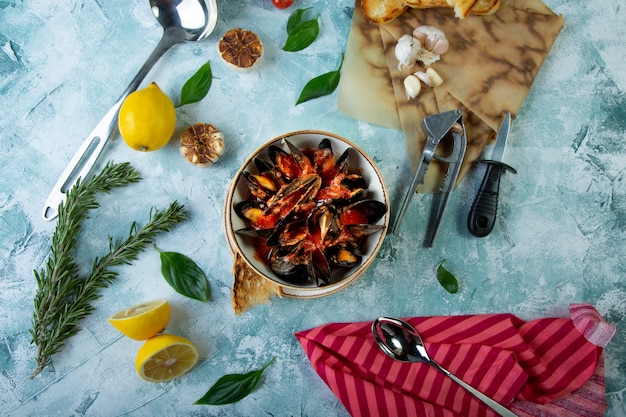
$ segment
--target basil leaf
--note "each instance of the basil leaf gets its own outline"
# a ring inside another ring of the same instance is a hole
[[[338,69],[312,79],[306,84],[301,92],[296,104],[297,105],[306,101],[323,96],[331,94],[338,86],[340,79],[340,71],[343,63],[344,55],[342,54],[341,62]]]
[[[444,289],[450,293],[458,293],[458,283],[456,277],[451,273],[447,270],[443,266],[445,259],[440,262],[437,268],[437,279]]]
[[[318,21],[319,15],[314,19],[305,21],[300,23],[290,31],[288,31],[288,36],[283,49],[284,51],[293,52],[299,51],[304,49],[314,42],[318,36],[320,30]]]
[[[303,16],[307,11],[313,9],[310,7],[308,8],[302,9],[298,9],[291,14],[289,18],[287,23],[286,30],[288,35],[302,22]]]
[[[252,392],[259,384],[264,370],[274,361],[273,357],[263,368],[243,374],[229,374],[222,377],[212,386],[202,398],[195,402],[195,404],[202,405],[221,405],[233,403],[242,399]]]
[[[180,294],[193,299],[201,301],[208,301],[210,294],[210,289],[208,281],[205,274],[192,259],[182,254],[174,252],[163,252],[154,247],[160,254],[162,275],[171,287]]]
[[[181,101],[178,107],[185,105],[201,101],[207,94],[210,88],[212,80],[212,72],[209,60],[190,78],[186,82],[183,86],[181,92]]]

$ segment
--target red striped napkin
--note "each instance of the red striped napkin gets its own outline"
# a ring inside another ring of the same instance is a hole
[[[433,317],[418,317],[406,319],[420,334],[432,359],[457,376],[521,416],[571,417],[580,416],[603,416],[606,405],[604,385],[603,350],[615,333],[617,327],[604,321],[598,312],[589,304],[570,305],[570,318],[546,318],[526,322],[510,314]],[[315,370],[335,394],[352,416],[431,416],[452,417],[497,416],[494,412],[477,400],[458,385],[429,365],[421,363],[404,363],[391,359],[380,350],[371,333],[371,322],[333,323],[295,333]]]

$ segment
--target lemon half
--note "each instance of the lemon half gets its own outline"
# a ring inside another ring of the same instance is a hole
[[[180,376],[190,370],[196,363],[199,356],[197,348],[188,340],[182,337],[168,334],[160,334],[146,341],[139,351],[136,358],[136,369],[141,378],[150,382],[165,382]]]
[[[138,90],[128,95],[120,109],[118,119],[118,125],[122,138],[132,148],[139,151],[153,151],[161,148],[168,143],[174,132],[176,124],[176,111],[172,100],[159,87],[155,82],[145,88]]]
[[[165,328],[169,321],[170,317],[170,308],[169,303],[165,300],[155,300],[133,306],[115,314],[108,319],[111,324],[123,334],[135,340],[145,340],[154,336]]]

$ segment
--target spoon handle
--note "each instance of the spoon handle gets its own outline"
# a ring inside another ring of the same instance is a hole
[[[119,110],[123,102],[130,93],[136,90],[150,70],[162,55],[174,45],[184,39],[180,34],[174,31],[165,30],[161,39],[140,70],[120,97],[93,130],[74,155],[54,186],[44,205],[42,214],[44,220],[53,220],[58,214],[58,208],[61,202],[65,201],[66,193],[76,182],[79,178],[86,179],[104,148],[116,124]]]
[[[503,417],[518,417],[517,415],[496,401],[484,394],[453,374],[442,367],[436,363],[431,361],[431,364],[464,388],[469,392]]]

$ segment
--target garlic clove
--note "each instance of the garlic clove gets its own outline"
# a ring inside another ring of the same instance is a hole
[[[419,80],[425,84],[430,87],[432,87],[430,80],[428,76],[425,72],[419,71],[417,72],[416,72],[412,75],[414,76],[419,79]]]
[[[426,85],[430,87],[436,87],[440,86],[443,82],[443,80],[440,76],[434,69],[430,67],[426,69],[426,72],[415,72],[413,75]]]
[[[413,74],[411,74],[404,79],[404,84],[407,100],[410,100],[418,96],[421,90],[421,82],[419,78]]]
[[[444,39],[439,39],[435,41],[433,45],[431,50],[434,54],[441,55],[448,51],[449,47],[449,43],[447,39],[443,38]]]
[[[427,74],[429,80],[432,87],[436,87],[440,86],[443,82],[443,80],[441,77],[433,68],[430,67],[426,69],[426,76]]]

